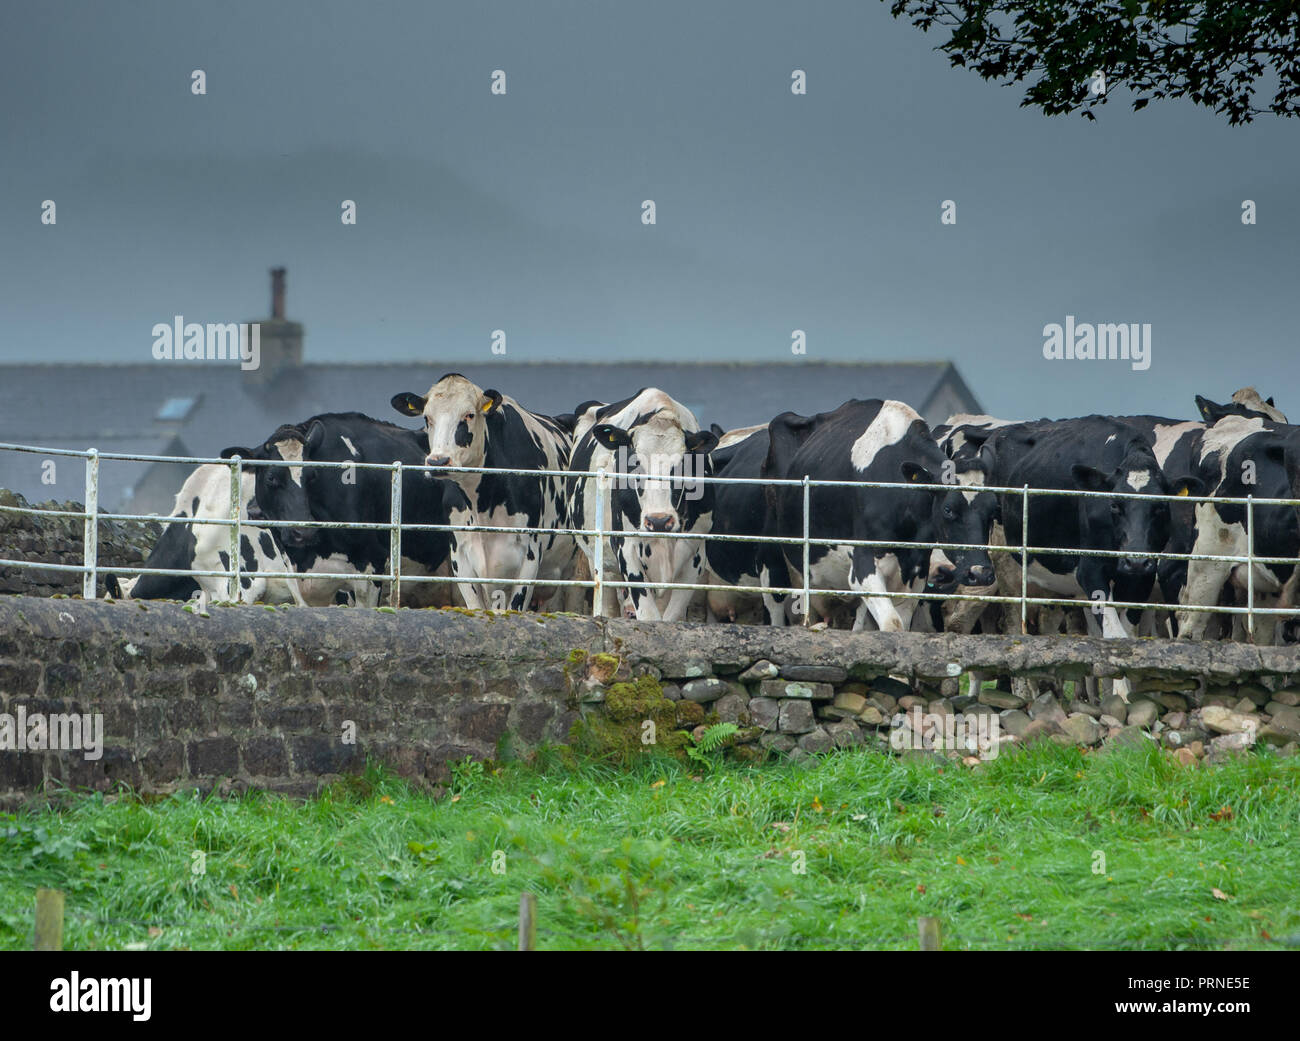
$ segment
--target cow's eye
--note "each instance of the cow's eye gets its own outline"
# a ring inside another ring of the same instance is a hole
[[[472,423],[475,414],[471,412],[472,413],[467,413],[462,417],[462,421],[468,425]]]
[[[953,509],[949,506],[945,506],[943,510],[944,517],[949,520],[953,519],[955,515]]]

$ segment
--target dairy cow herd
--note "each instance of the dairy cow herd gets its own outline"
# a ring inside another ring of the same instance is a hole
[[[733,432],[706,426],[661,389],[647,388],[620,402],[585,401],[565,415],[543,415],[453,372],[422,393],[404,392],[391,399],[395,412],[421,423],[416,430],[354,413],[329,413],[281,426],[258,445],[229,447],[222,457],[240,457],[240,597],[246,602],[377,605],[390,567],[390,530],[392,512],[391,463],[402,464],[400,560],[403,579],[439,575],[445,582],[402,583],[401,603],[506,610],[589,610],[591,569],[602,567],[602,615],[682,621],[694,601],[704,601],[708,620],[759,619],[775,626],[801,622],[886,630],[1020,631],[1019,605],[939,598],[943,593],[1021,596],[1021,549],[1026,547],[1028,596],[1065,602],[1031,612],[1031,630],[1085,629],[1092,634],[1243,638],[1242,615],[1190,610],[1238,605],[1250,589],[1256,608],[1294,608],[1300,576],[1300,515],[1292,505],[1246,505],[1231,500],[1300,498],[1300,430],[1249,387],[1222,405],[1197,396],[1198,422],[1145,415],[1022,421],[959,414],[933,430],[906,403],[855,399],[818,415],[784,414]],[[229,571],[230,528],[190,522],[230,517],[231,466],[212,464],[197,467],[180,490],[169,522],[145,565],[146,569]],[[107,580],[109,594],[119,598],[223,598],[226,577],[145,575]],[[1284,613],[1253,618],[1256,642],[1290,642],[1296,624]],[[1272,562],[1170,558],[1248,555]],[[811,597],[771,591],[805,587]],[[592,537],[598,517],[608,536]]]

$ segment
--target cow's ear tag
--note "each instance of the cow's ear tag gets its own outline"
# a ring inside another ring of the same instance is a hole
[[[911,479],[912,483],[916,483],[919,479],[919,474],[916,472],[912,472]]]
[[[1188,487],[1184,485],[1177,493],[1178,496],[1183,497],[1187,496],[1189,493]]]
[[[495,402],[491,399],[488,399],[481,407],[481,411],[485,413],[490,412],[494,406]]]

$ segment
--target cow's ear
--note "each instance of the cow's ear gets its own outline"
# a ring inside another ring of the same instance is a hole
[[[1199,496],[1205,493],[1205,485],[1197,476],[1186,475],[1170,483],[1172,494],[1179,496]]]
[[[912,483],[925,484],[937,484],[933,472],[921,465],[910,461],[904,461],[900,467],[905,480]]]
[[[1271,395],[1265,402],[1269,407],[1274,407],[1274,399]]]
[[[550,417],[554,423],[566,432],[571,435],[576,427],[578,416],[574,413],[565,413]]]
[[[994,447],[986,441],[979,451],[978,456],[978,462],[986,477],[990,477],[993,473],[996,461],[996,453]]]
[[[399,413],[411,417],[422,415],[424,411],[427,401],[425,397],[409,392],[405,392],[394,396],[391,400],[392,407]]]
[[[502,395],[497,391],[493,389],[484,390],[484,398],[480,405],[480,411],[486,415],[492,414],[502,403]]]
[[[697,454],[706,454],[715,448],[719,440],[718,435],[712,430],[689,432],[685,434],[685,448],[688,453]]]
[[[1110,482],[1107,476],[1095,468],[1081,464],[1075,464],[1071,469],[1072,476],[1079,489],[1089,491],[1105,491],[1110,489]]]
[[[616,450],[621,447],[631,447],[632,439],[626,430],[610,424],[599,424],[592,428],[591,435],[600,445],[611,450]]]
[[[319,420],[313,420],[307,428],[305,432],[304,442],[305,452],[315,451],[322,444],[325,434],[325,425]]]
[[[1207,424],[1213,425],[1230,413],[1228,406],[1218,404],[1197,394],[1195,399],[1200,413]]]
[[[720,441],[726,432],[722,426],[721,426],[715,422],[710,424],[710,429],[718,440]]]
[[[255,450],[245,447],[234,446],[223,449],[219,456],[224,459],[229,459],[236,455],[240,456],[243,459],[249,459],[255,457]]]

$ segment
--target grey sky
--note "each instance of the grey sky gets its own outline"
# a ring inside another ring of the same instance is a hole
[[[1297,418],[1298,126],[1268,116],[1244,129],[1184,103],[1156,104],[1135,116],[1117,95],[1096,124],[1018,109],[1019,93],[949,68],[935,44],[875,2],[437,3],[5,3],[0,23],[0,361],[147,361],[154,322],[256,319],[267,311],[267,268],[289,266],[289,315],[306,323],[308,360],[430,360],[432,379],[449,360],[488,359],[491,330],[507,331],[509,360],[790,360],[790,330],[806,330],[810,359],[953,359],[989,410],[1010,417],[1141,410],[1190,415],[1193,393],[1222,398],[1252,382]],[[1045,362],[1041,328],[1070,314],[1082,321],[1152,323],[1154,364],[1142,373],[1121,362]],[[190,95],[190,70],[207,71],[208,96]],[[807,70],[808,96],[790,94],[791,69]],[[340,225],[341,200],[357,200],[358,226]],[[941,200],[957,201],[958,224],[940,225]],[[42,226],[39,205],[56,200],[58,226]],[[505,98],[488,92],[495,68],[509,77]],[[641,225],[641,200],[655,199],[658,224]],[[1258,203],[1258,225],[1241,225],[1240,203]],[[844,396],[871,397],[872,387],[844,387]]]

